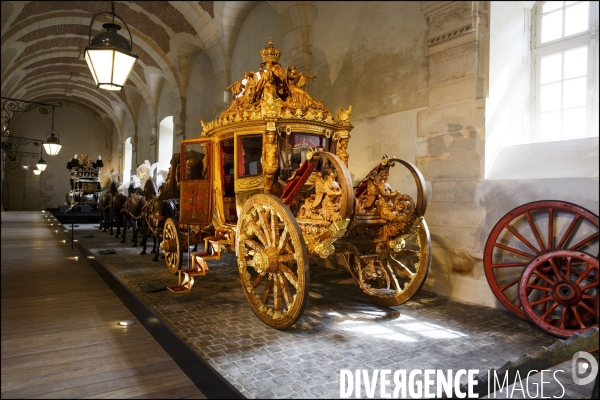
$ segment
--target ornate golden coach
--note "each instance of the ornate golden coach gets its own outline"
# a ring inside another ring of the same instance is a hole
[[[253,310],[264,323],[275,328],[285,328],[296,322],[303,312],[309,293],[309,256],[325,258],[336,256],[347,268],[359,289],[371,301],[382,306],[394,306],[409,300],[425,281],[431,262],[431,247],[428,229],[423,217],[426,207],[425,183],[418,169],[406,161],[386,157],[354,188],[348,169],[348,143],[353,126],[349,120],[351,109],[341,109],[334,115],[303,89],[306,79],[316,79],[288,67],[284,71],[278,62],[280,51],[271,43],[260,52],[263,62],[258,72],[246,72],[244,77],[229,87],[233,98],[231,106],[210,123],[202,121],[203,131],[199,138],[182,141],[180,156],[180,208],[178,221],[167,219],[162,246],[169,271],[180,276],[180,284],[169,289],[181,294],[191,289],[195,277],[206,275],[208,268],[207,260],[219,258],[222,251],[235,250],[242,287]],[[387,181],[390,168],[400,164],[412,173],[417,187],[417,200],[392,189]],[[191,237],[197,239],[212,226],[214,235],[205,239],[205,252],[191,254],[192,268],[181,269],[182,244]]]

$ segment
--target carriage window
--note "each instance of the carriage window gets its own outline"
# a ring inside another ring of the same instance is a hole
[[[204,179],[208,179],[208,165],[207,148],[208,144],[193,143],[185,146],[185,180]]]
[[[256,136],[245,136],[239,138],[238,161],[238,176],[240,177],[261,174],[262,172],[262,135],[258,135]]]
[[[285,169],[286,158],[289,166],[292,171],[298,169],[302,162],[306,161],[306,155],[310,147],[315,148],[321,148],[327,150],[328,141],[325,137],[305,134],[296,134],[292,133],[287,139],[287,145],[283,145],[281,150],[282,152],[281,167]]]

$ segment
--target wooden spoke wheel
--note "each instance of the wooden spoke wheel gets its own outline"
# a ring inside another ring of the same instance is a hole
[[[236,249],[240,278],[244,292],[253,311],[264,323],[274,328],[283,329],[295,323],[303,313],[307,301],[310,283],[308,255],[300,229],[291,211],[275,196],[268,194],[257,194],[246,201],[238,221]]]
[[[503,305],[513,313],[523,319],[527,320],[519,298],[519,281],[526,266],[543,252],[561,249],[584,252],[597,255],[599,247],[599,217],[586,209],[571,203],[560,201],[539,201],[523,205],[512,210],[499,220],[492,230],[487,240],[484,251],[484,268],[487,280],[494,294]],[[538,283],[545,286],[545,282],[538,278]]]
[[[533,260],[523,272],[519,282],[519,297],[525,315],[534,323],[543,330],[549,333],[563,338],[570,337],[575,333],[581,333],[593,327],[598,327],[597,306],[599,279],[599,266],[598,259],[586,253],[568,250],[555,250],[543,254]]]
[[[423,285],[428,275],[431,264],[432,257],[430,236],[426,222],[423,218],[414,233],[406,238],[402,249],[392,251],[379,247],[377,254],[365,255],[360,255],[357,250],[346,253],[348,266],[358,288],[372,303],[382,306],[390,307],[402,304],[409,300]]]
[[[163,240],[161,243],[161,248],[163,251],[165,260],[167,267],[172,274],[177,274],[179,269],[181,268],[182,260],[182,248],[180,242],[180,237],[177,223],[173,218],[168,218],[165,223],[163,231]]]

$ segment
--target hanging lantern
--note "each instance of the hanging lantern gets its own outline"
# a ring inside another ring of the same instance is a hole
[[[50,131],[46,134],[46,140],[43,144],[44,148],[49,156],[53,156],[57,155],[61,149],[62,145],[60,145],[59,134],[54,128],[54,105],[52,108],[52,127]]]
[[[46,169],[47,165],[46,161],[41,157],[40,158],[36,164],[36,166],[39,171],[43,171]],[[34,172],[35,174],[35,169]]]
[[[139,56],[132,54],[132,37],[127,25],[119,16],[114,13],[114,2],[112,2],[112,12],[102,12],[95,14],[91,21],[90,26],[88,45],[84,51],[84,56],[96,84],[98,88],[113,91],[120,91],[125,84],[134,65]],[[92,39],[91,36],[92,26],[95,19],[99,14],[110,14],[114,17],[112,23],[106,23],[101,26],[107,31],[101,32]],[[130,38],[130,42],[116,32],[121,29],[120,25],[114,23],[115,16],[122,21],[128,31]]]

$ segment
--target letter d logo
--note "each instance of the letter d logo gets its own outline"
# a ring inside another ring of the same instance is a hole
[[[596,377],[598,373],[598,364],[594,357],[588,353],[583,351],[578,351],[580,352],[575,353],[572,360],[572,378],[574,382],[578,385],[585,385],[592,382]],[[585,375],[589,371],[589,375],[585,376]]]

